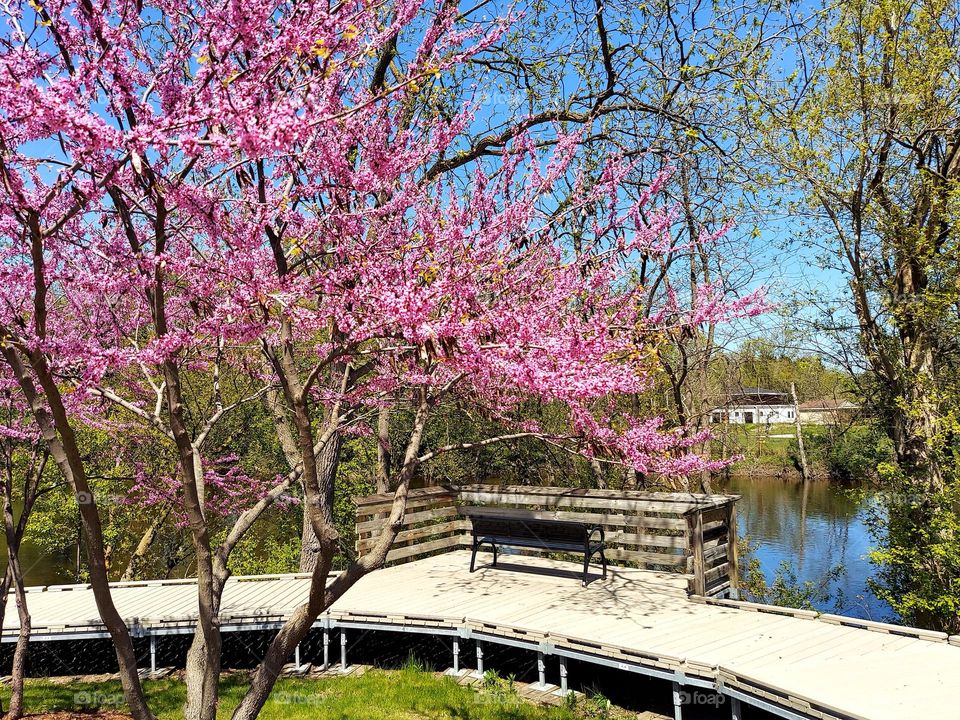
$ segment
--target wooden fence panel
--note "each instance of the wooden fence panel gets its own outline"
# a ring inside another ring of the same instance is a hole
[[[449,486],[410,490],[406,513],[399,533],[387,557],[388,563],[405,562],[471,545],[471,513],[492,513],[512,518],[555,519],[599,525],[605,529],[609,560],[629,563],[645,568],[690,574],[690,593],[709,597],[737,592],[736,517],[736,496],[583,489],[575,488],[477,485]],[[373,548],[392,507],[392,495],[377,495],[357,498],[357,552],[361,554]]]

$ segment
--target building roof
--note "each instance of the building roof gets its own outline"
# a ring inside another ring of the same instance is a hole
[[[799,404],[798,409],[801,411],[824,411],[847,410],[858,410],[860,406],[848,400],[844,399],[830,398],[824,397],[805,401]]]
[[[788,393],[766,388],[760,388],[748,387],[729,393],[719,401],[722,405],[730,406],[747,404],[756,405],[793,405]]]
[[[778,396],[787,394],[787,393],[777,390],[767,388],[753,387],[743,387],[737,392],[731,393],[731,396],[743,396],[760,397],[774,395]]]

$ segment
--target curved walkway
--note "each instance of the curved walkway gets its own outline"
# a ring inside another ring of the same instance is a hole
[[[585,660],[674,681],[676,698],[683,686],[717,690],[733,699],[762,707],[788,718],[855,718],[867,720],[960,719],[960,639],[935,633],[729,601],[705,601],[686,595],[687,576],[613,567],[607,580],[596,579],[582,589],[578,565],[531,557],[502,555],[498,568],[483,567],[469,574],[469,553],[457,551],[387,568],[363,578],[317,622],[325,629],[373,628],[409,632],[424,632],[525,647],[538,652]],[[136,633],[153,637],[190,630],[197,602],[192,581],[120,584],[113,590],[116,603]],[[307,579],[298,575],[230,580],[223,601],[224,630],[276,627],[305,597]],[[81,585],[33,591],[28,598],[37,641],[103,635],[90,590]],[[7,612],[2,640],[15,640],[16,614]]]

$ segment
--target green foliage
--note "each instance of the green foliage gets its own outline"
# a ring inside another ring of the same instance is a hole
[[[799,461],[794,426],[786,424],[767,425],[755,424],[738,424],[715,427],[718,438],[713,447],[722,446],[722,451],[727,455],[739,455],[743,457],[734,466],[735,470],[768,475],[779,475],[791,470],[799,468]],[[809,443],[809,438],[823,434],[827,430],[820,426],[807,426],[803,428],[805,443]],[[720,455],[715,448],[714,455]]]
[[[232,575],[247,575],[289,573],[297,572],[300,558],[300,536],[302,512],[298,506],[290,508],[273,508],[267,512],[236,546],[229,559],[229,565]]]
[[[124,501],[134,478],[134,463],[138,463],[149,472],[169,472],[174,463],[162,440],[155,443],[156,437],[149,433],[133,439],[125,437],[119,438],[102,429],[79,425],[77,429],[78,444],[85,458],[89,482],[99,507],[108,561],[114,576],[119,578],[140,536],[153,520],[154,515]],[[50,462],[46,465],[43,485],[50,489],[38,498],[25,533],[25,544],[42,556],[56,558],[75,555],[81,532],[77,500],[54,463]],[[85,557],[82,556],[80,571],[73,579],[80,581],[86,579]],[[56,578],[52,568],[43,579],[64,582],[67,578]],[[163,576],[161,569],[155,566],[153,576]]]
[[[724,356],[718,364],[716,371],[723,374],[719,381],[729,391],[759,387],[788,393],[793,382],[796,386],[799,401],[826,397],[830,398],[846,396],[852,390],[849,376],[839,368],[827,366],[821,356],[813,354],[803,354],[789,350],[767,339],[752,339],[745,342],[735,351]]]
[[[355,538],[356,507],[353,498],[371,494],[376,491],[375,471],[377,459],[375,441],[368,438],[349,438],[343,442],[340,462],[337,473],[334,502],[334,521],[341,540],[341,547],[351,554],[355,549]],[[345,557],[341,554],[335,558],[336,567],[344,567]]]
[[[500,684],[501,680],[497,671],[492,669],[488,669],[483,674],[482,679],[484,688],[488,690],[497,688]]]
[[[576,457],[533,439],[519,439],[512,441],[492,444],[440,456],[421,469],[423,479],[427,484],[488,482],[493,481],[514,484],[530,484],[583,487],[593,485],[589,463],[582,458]],[[439,447],[455,442],[469,443],[503,434],[503,425],[465,414],[456,408],[444,407],[436,412],[425,434],[424,447]],[[565,424],[566,414],[559,405],[530,401],[518,412],[522,418],[536,421],[546,431],[561,434],[568,430]],[[395,448],[401,441],[404,423],[395,423]]]
[[[753,550],[749,538],[744,538],[739,541],[739,551],[747,569],[744,577],[741,578],[741,592],[745,599],[755,602],[790,608],[817,610],[831,605],[838,611],[843,605],[844,599],[841,593],[834,594],[831,589],[832,585],[846,573],[842,565],[833,566],[819,577],[814,580],[798,581],[796,570],[790,561],[783,559],[777,569],[772,583],[768,583],[761,567],[759,559],[753,556]]]
[[[591,715],[599,720],[605,720],[609,717],[611,706],[610,700],[599,691],[595,690],[590,693]]]
[[[958,582],[958,457],[960,453],[960,341],[960,166],[956,161],[959,148],[960,96],[955,91],[960,59],[957,49],[958,7],[954,1],[851,0],[831,6],[804,43],[817,48],[817,61],[790,82],[790,102],[772,104],[758,114],[760,149],[776,161],[795,194],[803,197],[806,232],[800,232],[809,248],[816,248],[821,267],[842,276],[839,295],[819,297],[820,328],[850,362],[852,376],[864,390],[865,403],[891,440],[894,458],[868,437],[844,438],[826,458],[836,476],[858,477],[874,466],[884,495],[871,521],[878,547],[872,558],[879,566],[873,591],[890,603],[905,622],[956,631],[960,609]]]
[[[402,670],[410,672],[423,672],[427,671],[427,666],[412,650],[408,655],[402,666]]]
[[[495,670],[490,669],[484,672],[482,680],[482,693],[486,700],[502,706],[514,705],[520,702],[515,683],[516,679],[515,674],[510,674],[505,678],[501,678]]]
[[[847,485],[878,481],[878,467],[892,459],[892,446],[888,436],[874,423],[861,423],[843,428],[825,428],[803,427],[804,441],[809,463],[824,468],[830,480]],[[794,457],[797,453],[796,441],[792,442],[791,453]]]
[[[960,633],[960,489],[956,483],[949,484],[944,491],[917,493],[915,484],[891,464],[884,468],[887,491],[879,494],[868,522],[879,546],[870,556],[878,568],[877,578],[870,583],[872,591],[891,606],[903,622],[910,625],[942,630],[952,634]]]

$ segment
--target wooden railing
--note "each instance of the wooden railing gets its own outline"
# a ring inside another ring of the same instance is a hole
[[[482,511],[517,518],[562,519],[600,525],[605,529],[610,561],[648,569],[688,574],[690,593],[703,596],[737,595],[736,502],[739,496],[519,486],[467,485],[411,490],[401,531],[387,557],[387,563],[405,562],[438,553],[470,546],[470,514]],[[357,498],[357,551],[362,554],[372,548],[390,511],[393,495],[375,495]]]
[[[470,522],[459,514],[457,503],[457,492],[448,486],[410,490],[401,530],[387,556],[387,564],[414,560],[440,552],[458,548],[470,540],[466,540],[470,528]],[[356,523],[356,549],[359,555],[372,549],[386,520],[389,516],[393,500],[392,494],[379,494],[354,499],[357,508]]]

